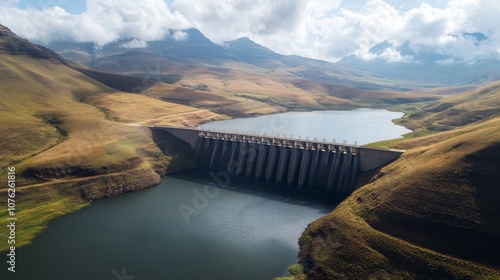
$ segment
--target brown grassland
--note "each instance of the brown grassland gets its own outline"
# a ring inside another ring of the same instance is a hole
[[[67,63],[55,54],[31,45],[0,25],[0,132],[0,178],[6,178],[7,166],[16,167],[16,215],[18,219],[17,246],[27,245],[55,217],[78,209],[99,198],[142,189],[157,184],[161,175],[195,167],[190,147],[166,133],[159,135],[149,129],[147,125],[171,125],[193,127],[203,122],[231,117],[275,113],[291,109],[302,110],[396,105],[401,103],[427,101],[459,89],[454,88],[426,93],[359,90],[327,83],[313,82],[296,77],[301,67],[269,73],[260,69],[238,64],[221,75],[221,69],[195,69],[173,64],[184,72],[174,84],[154,83],[138,93],[129,93],[142,81],[132,78],[124,88],[117,87],[126,77],[104,74]],[[397,122],[415,130],[403,139],[381,142],[373,145],[408,150],[401,158],[378,171],[374,177],[350,196],[331,213],[310,225],[300,239],[300,265],[291,267],[297,278],[320,279],[417,279],[421,278],[500,279],[500,218],[498,204],[500,200],[498,162],[500,155],[500,82],[487,86],[417,107],[401,105],[408,114]],[[5,227],[0,230],[0,240],[5,240],[8,231]],[[0,193],[5,195],[8,191],[3,184]],[[7,217],[7,212],[0,212],[0,220]],[[7,250],[7,243],[2,243],[0,251]]]
[[[0,86],[0,130],[2,134],[0,141],[0,177],[6,178],[7,166],[16,167],[16,214],[19,219],[17,234],[17,247],[27,244],[55,217],[79,209],[90,200],[145,188],[159,183],[161,175],[197,166],[188,154],[192,151],[176,139],[167,135],[162,136],[167,142],[161,145],[153,140],[152,132],[141,124],[152,124],[192,126],[215,119],[229,118],[223,112],[235,107],[240,116],[282,111],[282,108],[254,104],[247,106],[248,101],[241,98],[217,99],[202,109],[132,93],[120,92],[89,77],[83,67],[75,67],[50,51],[33,45],[11,33],[8,29],[0,26],[0,75],[2,82]],[[8,231],[4,227],[0,231],[0,239],[4,241]],[[127,79],[122,76],[112,75],[114,83]],[[109,78],[107,74],[91,72],[99,78]],[[2,185],[0,193],[7,194],[6,186]],[[0,246],[2,251],[8,247],[6,242]],[[1,212],[0,218],[6,218],[7,212]],[[212,112],[209,108],[216,108],[221,112]],[[191,90],[192,95],[204,92]],[[132,79],[129,87],[138,82]],[[174,85],[173,91],[180,87]]]
[[[311,224],[300,239],[300,260],[305,264],[307,279],[465,279],[500,279],[500,207],[499,171],[500,145],[500,119],[499,114],[500,84],[499,82],[424,106],[400,120],[417,131],[405,139],[385,142],[384,146],[409,149],[400,159],[381,169],[371,181],[357,190],[338,206],[333,212]]]

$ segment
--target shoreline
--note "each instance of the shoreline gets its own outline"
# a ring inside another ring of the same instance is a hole
[[[96,180],[88,177],[78,177],[74,178],[74,184],[70,184],[70,180],[64,180],[57,182],[46,182],[44,188],[47,189],[55,188],[64,193],[64,189],[76,185],[82,185],[82,183],[89,180],[89,183],[83,183],[83,185],[89,185],[87,188],[86,195],[79,195],[73,194],[65,196],[69,201],[66,199],[64,203],[55,209],[56,214],[49,215],[49,218],[43,220],[38,223],[32,224],[38,229],[20,238],[17,245],[18,248],[28,245],[33,242],[35,238],[46,230],[51,220],[58,217],[78,210],[88,205],[91,201],[105,197],[109,197],[122,194],[126,192],[132,192],[152,187],[158,185],[162,177],[169,174],[173,174],[187,170],[192,168],[180,169],[170,173],[161,173],[155,172],[156,176],[151,173],[151,179],[143,180],[144,183],[139,187],[127,190],[126,186],[130,181],[125,180],[123,183],[116,182],[112,183],[114,191],[108,192],[104,195],[91,195],[101,188],[109,189],[109,185],[104,182],[113,178],[117,174],[104,174],[99,176],[103,181]],[[325,110],[305,111],[308,112],[341,111],[349,111],[353,108],[346,110]],[[263,114],[256,116],[245,116],[244,118],[250,117],[267,116],[275,114],[283,114],[281,113],[275,113],[271,114]],[[134,176],[132,170],[128,170],[123,173],[125,175],[129,173],[127,177]],[[19,188],[30,188],[35,185],[31,184],[29,185],[19,185]],[[27,204],[31,205],[30,209],[38,207],[36,204],[30,203],[28,198]],[[0,252],[6,252],[8,247],[1,246]],[[301,111],[290,110],[282,113],[295,112],[305,112]],[[234,116],[231,119],[243,118],[238,116]],[[205,122],[199,122],[196,127],[204,123]],[[4,188],[0,192],[4,193]],[[380,108],[386,110],[386,108]]]

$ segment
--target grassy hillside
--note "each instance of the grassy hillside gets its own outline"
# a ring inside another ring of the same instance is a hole
[[[38,233],[43,230],[49,220],[59,215],[73,211],[85,205],[90,200],[145,188],[159,183],[160,175],[196,166],[189,155],[190,149],[174,138],[164,135],[162,139],[170,139],[161,145],[154,141],[154,136],[148,128],[128,125],[120,120],[136,121],[151,117],[172,115],[197,109],[142,96],[119,92],[100,83],[83,74],[68,67],[63,59],[49,50],[32,44],[14,35],[7,29],[0,26],[0,129],[2,136],[0,140],[0,177],[6,178],[7,166],[16,167],[16,215],[18,219],[16,246],[20,246],[28,243]],[[6,241],[7,228],[1,228],[0,239]],[[6,185],[2,184],[0,190],[3,198],[7,194]],[[176,155],[167,153],[172,148],[176,149]],[[7,213],[1,212],[0,218],[5,220]],[[2,251],[6,249],[7,243],[0,245]]]
[[[377,74],[339,66],[333,63],[296,56],[286,56],[275,53],[247,39],[242,39],[228,43],[223,47],[213,43],[196,30],[189,30],[187,40],[177,41],[167,38],[161,41],[148,42],[148,47],[129,49],[120,47],[120,42],[111,43],[100,49],[91,48],[88,43],[54,43],[50,45],[63,55],[76,59],[96,70],[143,77],[152,81],[159,81],[174,85],[181,91],[190,92],[183,99],[184,104],[195,104],[206,98],[211,100],[215,94],[222,98],[238,97],[254,101],[255,106],[261,107],[265,104],[293,110],[349,109],[355,107],[385,107],[391,105],[440,99],[440,94],[429,92],[406,92],[411,88],[411,84],[395,80],[388,80]],[[99,80],[101,74],[85,70],[84,72]],[[125,85],[113,86],[125,91],[133,81],[128,81]],[[157,94],[159,90],[155,88],[153,96],[168,98],[172,97]],[[229,112],[236,112],[246,108],[234,108]],[[200,89],[205,94],[199,99]],[[113,79],[106,76],[106,80]]]
[[[443,130],[447,131],[397,142],[394,146],[409,149],[400,159],[380,170],[370,183],[357,190],[331,213],[308,227],[300,240],[300,259],[306,267],[307,279],[371,279],[500,279],[500,207],[499,171],[500,145],[500,118],[498,114],[500,92],[496,83],[480,89],[440,101],[422,108],[423,114],[416,113],[406,118],[419,129],[428,131]]]
[[[491,84],[471,90],[463,94],[455,95],[416,109],[414,112],[405,116],[399,123],[415,130],[424,129],[434,131],[444,131],[469,124],[496,116],[500,115],[500,82],[496,82]]]
[[[0,25],[0,133],[0,177],[6,178],[7,167],[12,166],[16,168],[17,191],[16,196],[18,224],[17,231],[17,247],[26,244],[38,233],[44,229],[48,221],[55,217],[75,210],[85,205],[88,201],[125,192],[139,190],[159,183],[161,175],[197,166],[192,157],[192,149],[185,143],[166,133],[154,133],[144,126],[153,124],[187,126],[193,127],[203,122],[235,116],[249,115],[283,111],[283,108],[251,102],[243,98],[223,96],[208,92],[205,99],[205,91],[164,84],[158,81],[157,77],[131,77],[95,71],[66,60],[50,50],[30,43],[18,37],[8,29]],[[192,100],[203,99],[195,103],[181,102],[188,92]],[[0,239],[4,240],[8,229],[3,227],[0,231]],[[3,183],[0,191],[4,195],[8,192]],[[6,250],[7,243],[0,245],[0,251]],[[6,218],[7,213],[0,213],[0,219]],[[160,89],[162,94],[156,95],[154,91]],[[155,89],[144,93],[150,86]]]
[[[248,99],[276,107],[283,107],[289,110],[307,110],[346,109],[356,107],[385,107],[391,105],[433,100],[437,100],[441,97],[434,94],[392,91],[388,90],[366,90],[338,85],[332,82],[319,82],[297,77],[296,71],[306,71],[299,66],[273,70],[265,69],[256,69],[243,64],[232,65],[233,69],[224,69],[223,73],[213,69],[209,70],[201,68],[183,70],[181,78],[174,85],[189,89],[205,88],[204,94],[208,96],[215,94],[226,98],[237,97]],[[197,103],[200,99],[193,98],[185,101],[191,104]]]

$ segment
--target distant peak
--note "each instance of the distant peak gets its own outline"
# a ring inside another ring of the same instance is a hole
[[[0,24],[0,54],[19,55],[23,55],[28,56],[32,58],[39,59],[46,59],[56,63],[67,63],[64,59],[57,54],[50,50],[44,47],[31,43],[27,40],[20,37],[13,32],[8,28]]]
[[[0,36],[5,36],[9,35],[14,36],[16,35],[7,27],[0,24]]]
[[[393,44],[387,41],[383,41],[383,42],[377,44],[370,48],[369,51],[371,53],[379,55],[383,53],[387,48],[389,48],[393,47]]]
[[[251,40],[250,38],[246,37],[242,37],[235,40],[229,41],[224,42],[224,45],[228,47],[251,47],[255,48],[256,47],[264,49],[268,49],[261,45]]]
[[[254,43],[255,42],[250,39],[251,38],[246,37],[242,37],[235,40],[236,41],[246,42],[250,42]]]

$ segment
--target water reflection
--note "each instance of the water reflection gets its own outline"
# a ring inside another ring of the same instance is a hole
[[[6,275],[4,269],[0,274],[1,279],[114,279],[123,272],[138,279],[268,279],[282,275],[288,265],[295,263],[298,250],[297,239],[307,225],[332,210],[337,202],[308,194],[268,186],[234,178],[227,187],[219,188],[215,196],[212,188],[206,201],[193,202],[198,192],[204,194],[205,187],[212,182],[206,171],[196,170],[164,178],[159,186],[142,191],[96,201],[84,209],[56,219],[49,224],[49,229],[38,237],[33,244],[18,250],[17,273]],[[191,207],[198,212],[190,215],[188,223],[180,208],[181,204]],[[1,260],[6,261],[4,254]]]

